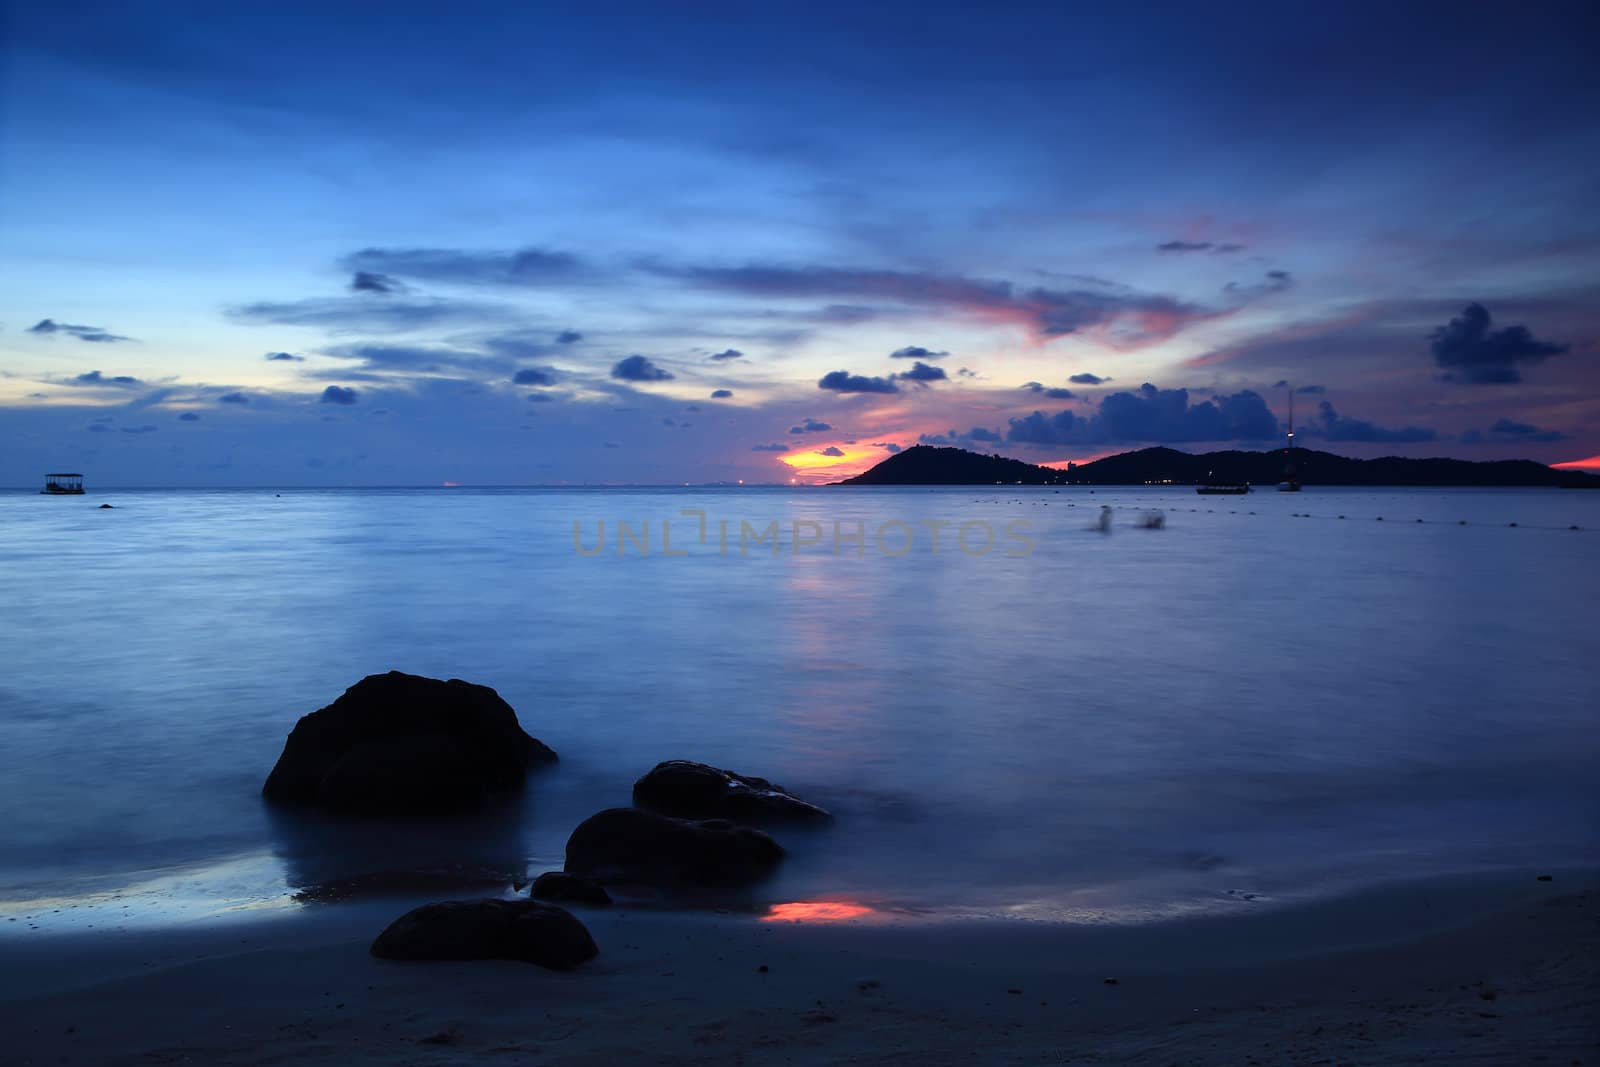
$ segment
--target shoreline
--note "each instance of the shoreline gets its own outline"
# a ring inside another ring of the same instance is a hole
[[[1229,917],[1128,925],[1050,924],[1027,920],[774,922],[748,916],[621,909],[574,909],[601,945],[601,957],[568,974],[511,962],[393,963],[368,956],[371,937],[412,904],[397,899],[326,905],[269,921],[200,922],[163,930],[5,938],[0,1007],[18,1063],[370,1061],[476,1062],[495,1054],[536,1053],[540,1062],[597,1063],[644,1057],[660,1063],[742,1058],[747,1062],[1143,1062],[1299,1062],[1385,1062],[1402,1059],[1594,1061],[1600,1038],[1588,1009],[1600,991],[1600,871],[1555,870],[1549,883],[1524,872],[1403,883],[1320,902]]]

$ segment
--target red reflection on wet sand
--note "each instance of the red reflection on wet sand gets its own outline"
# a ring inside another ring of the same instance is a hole
[[[801,901],[771,905],[766,915],[762,916],[762,921],[830,922],[842,921],[871,914],[873,909],[863,905],[842,901]]]

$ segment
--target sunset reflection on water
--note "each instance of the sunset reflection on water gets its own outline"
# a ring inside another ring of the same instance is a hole
[[[771,905],[766,914],[762,916],[762,921],[773,922],[781,921],[822,923],[846,921],[874,914],[874,909],[865,905],[846,901],[798,901]]]

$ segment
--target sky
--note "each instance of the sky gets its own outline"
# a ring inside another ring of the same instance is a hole
[[[95,486],[820,482],[850,475],[917,443],[949,444],[1055,465],[1160,444],[1191,451],[1281,446],[1292,398],[1297,444],[1341,453],[1600,463],[1600,86],[1590,54],[1600,23],[1594,4],[713,4],[85,3],[0,3],[0,486],[35,486],[48,471],[79,471]]]

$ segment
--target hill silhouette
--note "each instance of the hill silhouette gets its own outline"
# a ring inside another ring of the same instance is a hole
[[[1272,485],[1283,479],[1286,453],[1281,449],[1259,452],[1233,450],[1194,454],[1158,446],[1111,456],[1062,470],[956,448],[918,445],[888,458],[864,473],[834,484],[849,485],[1069,485],[1198,484],[1208,482]],[[1530,460],[1472,461],[1444,458],[1414,459],[1396,456],[1364,460],[1296,447],[1291,459],[1303,485],[1392,486],[1527,486],[1600,488],[1600,476],[1555,469]]]

